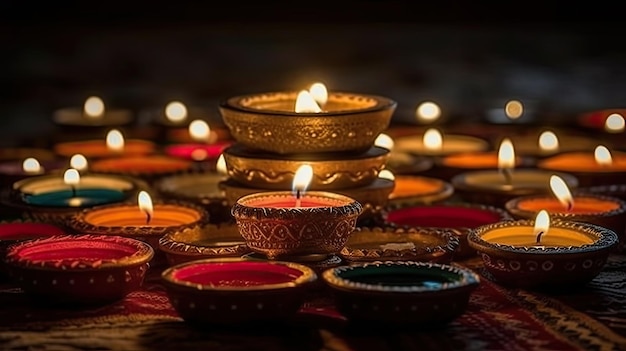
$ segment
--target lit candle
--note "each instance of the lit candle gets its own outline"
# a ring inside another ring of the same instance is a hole
[[[90,140],[63,142],[55,144],[53,148],[57,155],[69,158],[76,154],[80,154],[91,159],[118,156],[132,156],[150,154],[156,150],[156,145],[150,141],[138,139],[132,139],[126,140],[120,130],[116,129],[108,131],[104,140]]]
[[[235,140],[244,146],[253,149],[279,154],[294,154],[332,152],[362,151],[372,146],[376,137],[387,128],[397,105],[396,101],[380,96],[338,92],[329,92],[316,86],[308,90],[292,91],[252,94],[232,97],[220,103],[219,108],[223,120]]]
[[[188,112],[186,106],[182,102],[176,101],[172,101],[166,105],[165,110],[165,116],[168,121],[174,124],[182,124],[188,116]]]
[[[572,152],[564,153],[541,160],[536,164],[538,168],[551,171],[566,172],[575,175],[580,181],[581,186],[616,184],[621,183],[626,175],[626,153],[614,151],[612,153],[605,145],[599,145],[591,152]]]
[[[617,113],[613,113],[608,116],[605,122],[605,130],[610,133],[620,133],[624,131],[625,125],[624,117],[621,114]]]
[[[211,133],[211,128],[204,120],[194,120],[189,124],[188,129],[189,134],[194,143],[175,144],[165,147],[165,153],[170,156],[197,161],[214,160],[221,155],[224,149],[231,144],[228,142],[215,142],[215,133]]]
[[[561,152],[586,151],[592,150],[596,145],[596,140],[587,136],[549,130],[542,130],[540,133],[534,132],[512,134],[510,138],[515,147],[516,152],[522,156],[545,157],[554,155]]]
[[[54,173],[64,168],[63,162],[60,160],[50,160],[40,161],[34,157],[28,157],[22,160],[13,160],[0,162],[0,183],[6,187],[10,187],[14,183],[22,179],[39,176],[41,175]]]
[[[407,136],[395,139],[395,143],[394,150],[402,151],[418,155],[435,156],[440,156],[458,153],[484,151],[489,148],[488,142],[479,138],[469,136],[448,134],[444,135],[437,129],[433,128],[428,128],[420,139],[413,136]]]
[[[309,185],[312,179],[313,175],[313,170],[311,166],[306,164],[301,166],[296,172],[293,180],[293,184],[292,188],[295,194],[295,207],[300,209],[301,205],[301,199],[306,189]]]
[[[130,237],[145,241],[151,245],[154,249],[158,251],[158,240],[166,233],[182,230],[197,228],[208,223],[208,213],[200,206],[185,202],[167,201],[152,202],[150,195],[146,192],[140,192],[137,197],[137,203],[124,203],[110,204],[87,209],[74,214],[66,224],[76,232]]]
[[[177,158],[163,155],[153,154],[155,155],[132,156],[117,158],[111,158],[95,160],[91,164],[91,170],[94,172],[110,174],[114,174],[138,177],[150,182],[161,176],[165,176],[188,171],[192,169],[193,165],[192,161]]]
[[[70,167],[80,172],[85,172],[88,168],[88,162],[84,155],[80,154],[74,154],[70,159]]]
[[[514,217],[530,219],[539,211],[545,210],[551,213],[552,217],[556,218],[594,223],[615,231],[623,241],[626,222],[626,202],[617,198],[593,194],[580,193],[573,196],[564,180],[558,176],[554,175],[550,177],[550,187],[552,194],[534,195],[517,197],[506,202],[505,207]]]
[[[53,116],[53,120],[56,124],[68,127],[93,127],[116,126],[128,125],[133,120],[133,116],[130,110],[122,109],[107,109],[102,99],[97,96],[90,96],[85,101],[81,108],[72,107],[68,108],[64,108],[56,111]]]
[[[134,184],[127,180],[95,175],[82,178],[76,169],[69,169],[65,171],[62,177],[56,175],[33,177],[14,183],[13,189],[21,196],[21,200],[27,205],[43,207],[80,208],[123,201],[128,197],[127,192],[134,188]]]
[[[441,115],[441,110],[439,106],[435,103],[430,101],[426,101],[421,103],[420,103],[416,109],[416,116],[419,121],[425,123],[431,123],[437,120]]]
[[[564,288],[571,284],[577,286],[584,284],[598,275],[618,241],[616,233],[608,229],[594,224],[550,218],[547,211],[541,209],[537,214],[533,214],[534,221],[530,219],[500,222],[481,226],[471,231],[468,236],[468,241],[471,247],[478,251],[485,267],[496,280],[504,284],[519,287],[532,288],[536,287],[545,288],[551,287]]]
[[[567,173],[549,171],[537,169],[513,169],[514,150],[511,144],[503,142],[499,150],[498,160],[499,170],[482,170],[460,173],[451,178],[451,182],[456,192],[468,202],[484,203],[496,206],[500,206],[510,199],[516,196],[543,193],[549,192],[549,180],[552,175],[559,175],[571,187],[578,187],[578,181],[575,176]]]
[[[272,259],[282,256],[295,256],[313,254],[330,255],[339,252],[356,226],[356,221],[362,210],[362,205],[350,197],[329,192],[311,191],[300,195],[300,202],[294,200],[294,194],[290,191],[277,191],[256,193],[239,198],[232,208],[232,214],[247,245],[254,251],[263,254]]]

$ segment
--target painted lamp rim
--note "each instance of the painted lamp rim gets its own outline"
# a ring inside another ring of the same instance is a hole
[[[283,261],[277,261],[253,260],[242,258],[217,258],[213,259],[206,259],[196,260],[179,264],[168,268],[162,272],[161,276],[164,281],[170,285],[190,289],[197,291],[230,292],[242,292],[269,291],[301,287],[317,280],[317,275],[314,270],[304,265],[293,262]],[[265,284],[250,286],[235,286],[206,284],[202,284],[176,279],[176,273],[195,266],[210,265],[233,267],[239,263],[262,266],[269,270],[274,266],[282,266],[300,272],[300,275],[286,282]]]
[[[481,226],[470,231],[467,237],[470,246],[479,251],[496,252],[504,252],[528,255],[551,255],[556,253],[561,254],[577,254],[593,252],[610,249],[617,245],[619,241],[618,235],[613,231],[595,224],[555,219],[551,219],[550,228],[563,228],[577,231],[581,231],[596,238],[593,243],[576,246],[547,246],[543,247],[527,246],[517,246],[506,244],[492,243],[482,239],[483,235],[492,230],[497,229],[518,226],[527,226],[534,227],[535,220],[525,219],[524,220],[506,221]]]

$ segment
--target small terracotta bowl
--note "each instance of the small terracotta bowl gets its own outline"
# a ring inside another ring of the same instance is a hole
[[[189,228],[165,234],[159,241],[159,249],[165,253],[167,260],[170,265],[174,265],[190,261],[202,259],[226,257],[239,257],[251,252],[240,233],[237,226],[231,222],[216,225],[209,224],[199,228]]]
[[[444,325],[463,314],[468,304],[471,293],[481,282],[478,275],[467,269],[455,266],[427,262],[401,261],[392,262],[377,262],[356,264],[326,270],[322,275],[323,280],[330,288],[333,293],[337,309],[352,323],[391,325],[432,326]]]
[[[10,276],[21,285],[24,290],[37,298],[65,305],[95,305],[109,303],[123,298],[129,293],[139,288],[142,284],[154,252],[150,246],[138,240],[114,236],[84,235],[73,236],[63,235],[29,241],[13,245],[8,249],[6,261]]]
[[[254,94],[232,97],[220,103],[219,110],[225,123],[236,141],[247,147],[279,154],[292,154],[349,151],[363,151],[372,146],[378,135],[388,127],[397,105],[395,101],[381,96],[336,92],[329,93],[328,100],[321,113],[296,113],[294,109],[298,91],[285,91]]]
[[[326,192],[311,191],[306,193],[302,198],[302,207],[294,207],[295,198],[291,192],[271,192],[251,194],[241,198],[234,204],[231,212],[247,245],[254,251],[264,254],[270,259],[311,254],[337,254],[345,244],[355,227],[357,219],[362,211],[362,205],[352,198],[338,194]]]
[[[536,244],[526,245],[512,245],[493,242],[493,237],[497,235],[498,231],[506,231],[510,236],[522,231],[515,228],[524,227],[532,228],[534,224],[533,220],[508,221],[482,226],[471,231],[468,236],[469,245],[479,252],[485,267],[495,280],[509,286],[525,288],[535,288],[556,289],[580,287],[598,275],[605,264],[609,255],[618,243],[618,236],[611,230],[592,224],[557,220],[550,222],[550,229],[544,237],[548,237],[554,229],[577,232],[577,236],[589,238],[592,243],[574,246],[553,246]],[[564,235],[557,232],[552,235]]]
[[[384,167],[389,154],[389,149],[374,146],[361,153],[340,153],[314,154],[278,155],[246,148],[237,143],[224,150],[224,158],[229,177],[242,184],[253,187],[276,190],[287,190],[292,188],[293,179],[298,169],[305,164],[311,166],[313,174],[308,190],[325,190],[351,188],[365,186],[373,182]]]
[[[413,227],[409,228],[379,227],[365,228],[356,228],[339,254],[347,261],[351,262],[366,261],[415,261],[445,263],[451,262],[455,251],[459,245],[459,240],[456,234],[450,230],[431,228],[421,228]]]
[[[161,275],[172,304],[181,317],[187,322],[213,324],[236,324],[249,322],[278,321],[289,319],[298,311],[304,302],[307,289],[310,284],[316,281],[317,276],[312,269],[300,264],[290,262],[249,260],[238,258],[223,258],[192,261],[174,266],[165,270]]]
[[[450,203],[446,204],[420,205],[400,207],[390,207],[384,211],[385,221],[387,225],[395,226],[404,228],[419,227],[445,228],[458,236],[459,241],[459,245],[454,255],[454,259],[457,260],[471,257],[476,255],[476,251],[470,247],[467,239],[467,235],[470,230],[482,225],[513,219],[508,212],[496,207],[481,204],[461,203]]]

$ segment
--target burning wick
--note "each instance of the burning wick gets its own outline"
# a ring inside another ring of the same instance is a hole
[[[77,194],[76,193],[76,186],[80,181],[80,175],[78,171],[76,169],[70,168],[65,171],[64,176],[64,183],[70,186],[70,187],[72,194],[72,198],[75,198]]]
[[[544,231],[542,231],[537,234],[536,243],[539,244],[540,244],[542,235],[544,234]]]
[[[296,192],[296,203],[295,207],[297,208],[301,207],[301,193],[300,189],[297,189]]]
[[[507,185],[511,185],[512,183],[512,173],[510,168],[503,168],[502,171],[504,177]]]
[[[138,199],[139,209],[143,211],[145,213],[146,217],[146,225],[149,225],[151,221],[152,217],[153,207],[152,200],[149,194],[145,191],[141,191],[138,195]]]

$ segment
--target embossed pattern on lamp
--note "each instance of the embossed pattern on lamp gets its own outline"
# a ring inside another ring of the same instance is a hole
[[[329,92],[318,108],[296,112],[296,103],[298,92],[285,91],[245,95],[229,98],[220,104],[219,109],[225,123],[236,141],[247,147],[280,154],[290,154],[366,150],[373,145],[377,136],[387,128],[397,104],[394,100],[380,96],[341,92]]]
[[[294,186],[295,194],[289,191],[281,191],[257,193],[241,197],[233,206],[232,213],[247,244],[252,250],[265,255],[272,260],[279,257],[313,254],[325,254],[329,255],[339,252],[356,226],[356,221],[362,210],[362,205],[355,200],[346,196],[328,192],[304,192],[312,176],[311,167],[301,166],[294,178]]]

